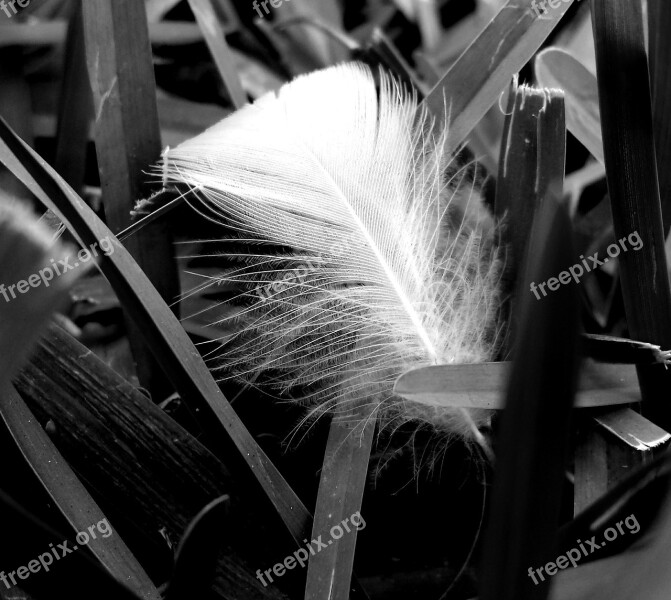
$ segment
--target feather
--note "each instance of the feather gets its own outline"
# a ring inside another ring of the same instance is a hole
[[[239,111],[198,136],[165,153],[160,171],[166,183],[185,184],[197,190],[196,209],[212,220],[235,230],[240,239],[258,245],[217,281],[240,285],[238,321],[240,330],[221,355],[215,368],[222,377],[255,377],[262,369],[267,375],[265,383],[311,406],[310,416],[331,412],[345,413],[364,403],[389,428],[408,419],[430,424],[449,434],[483,442],[479,427],[488,419],[486,411],[435,409],[393,396],[393,380],[406,370],[425,365],[493,360],[501,337],[498,282],[503,265],[496,244],[497,230],[467,175],[468,167],[454,168],[443,151],[447,130],[435,131],[429,115],[418,108],[418,102],[387,74],[380,72],[379,91],[373,73],[364,65],[349,63],[301,77]]]

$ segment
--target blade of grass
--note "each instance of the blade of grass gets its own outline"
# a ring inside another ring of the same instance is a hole
[[[573,520],[563,526],[559,533],[559,548],[569,547],[578,539],[590,538],[586,533],[594,530],[598,523],[605,521],[611,515],[617,512],[623,506],[630,502],[632,498],[642,490],[654,482],[671,474],[671,453],[668,449],[655,457],[648,463],[637,468],[616,483],[603,495],[594,500],[576,515]]]
[[[97,523],[105,519],[104,514],[58,451],[41,426],[11,384],[0,391],[0,415],[20,450],[43,486],[75,532],[84,531],[93,523]],[[160,600],[160,594],[144,570],[118,534],[109,538],[95,537],[90,540],[87,547],[114,578],[131,588],[142,598],[148,600]]]
[[[394,389],[394,393],[410,400],[436,406],[493,409],[500,409],[504,407],[501,392],[510,373],[512,363],[506,362],[494,363],[433,366],[410,370],[397,379]],[[585,361],[581,373],[576,401],[576,408],[592,408],[622,404],[630,404],[640,402],[640,390],[634,366],[608,365]]]
[[[496,190],[495,211],[504,224],[503,239],[507,248],[506,271],[503,282],[504,293],[511,296],[513,308],[504,354],[511,353],[514,344],[515,332],[517,328],[514,293],[517,285],[518,275],[535,212],[549,194],[559,199],[562,195],[565,166],[565,147],[566,141],[564,101],[561,91],[518,86],[516,76],[512,82],[501,144],[500,161]],[[532,291],[523,290],[527,297]]]
[[[520,326],[515,347],[515,360],[508,384],[505,407],[500,425],[496,469],[489,518],[484,539],[480,593],[481,600],[507,600],[544,599],[549,591],[548,581],[534,586],[528,576],[528,569],[552,557],[558,526],[566,457],[570,435],[570,419],[575,391],[578,361],[579,298],[575,286],[562,286],[555,292],[540,302],[524,293],[518,306]],[[542,281],[568,267],[575,259],[571,225],[566,210],[551,198],[543,203],[534,221],[529,244],[527,267],[521,288],[524,292],[531,281]]]
[[[567,128],[590,152],[600,163],[604,165],[604,158],[598,97],[598,84],[595,76],[576,59],[567,52],[558,48],[547,48],[538,54],[535,60],[534,66],[536,78],[542,86],[563,89],[566,98]]]
[[[668,167],[671,162],[671,71],[669,67],[671,60],[671,39],[668,33],[671,26],[671,3],[665,0],[648,0],[649,56],[653,104],[653,117],[660,195],[664,227],[664,236],[668,237],[671,226],[671,171]]]
[[[62,87],[59,102],[54,168],[75,191],[81,191],[84,181],[89,133],[93,112],[93,104],[90,85],[86,69],[86,59],[84,41],[84,32],[81,0],[77,0],[68,28],[65,50],[65,64]]]
[[[35,46],[49,46],[62,43],[66,37],[67,23],[61,19],[48,22],[24,23],[14,23],[10,26],[3,27],[0,39],[0,47],[20,45]],[[149,27],[150,40],[153,44],[170,45],[187,45],[203,41],[203,36],[197,24],[189,22],[169,21],[170,22],[152,23]]]
[[[378,61],[392,72],[402,81],[412,89],[417,90],[420,100],[425,94],[424,86],[418,81],[417,77],[398,50],[380,28],[376,27],[372,30],[370,41],[365,50],[373,55]]]
[[[305,600],[348,600],[350,596],[351,581],[358,528],[350,525],[349,518],[360,511],[366,481],[375,425],[375,417],[370,415],[370,406],[362,406],[352,414],[336,414],[332,421],[323,464],[312,532],[312,539],[324,539],[328,547],[310,557],[308,567]],[[338,539],[331,533],[336,526],[345,532]],[[348,523],[343,530],[343,522]]]
[[[319,22],[338,30],[342,28],[342,12],[336,0],[292,0],[277,9],[281,14],[281,20],[302,17],[312,18]],[[306,49],[317,57],[324,67],[348,59],[348,54],[340,44],[335,43],[320,31],[310,27],[301,27],[288,34],[296,40],[302,39],[305,44]]]
[[[665,497],[664,505],[653,529],[644,532],[639,525],[639,529],[636,533],[642,537],[626,552],[558,573],[553,586],[552,600],[628,600],[632,598],[644,598],[648,600],[665,600],[671,593],[671,572],[668,568],[668,556],[671,551],[671,506],[668,481],[662,493]],[[601,535],[590,538],[601,540],[605,538]],[[631,514],[637,524],[638,520],[636,513]],[[600,547],[606,546],[606,542],[601,542]],[[622,520],[617,525],[621,527]]]
[[[665,351],[656,345],[623,338],[593,334],[584,334],[581,338],[582,354],[603,362],[626,364],[668,364],[671,359],[671,351]]]
[[[14,380],[17,389],[40,424],[49,423],[50,438],[102,508],[135,542],[134,549],[148,570],[165,569],[165,561],[173,558],[158,531],[163,530],[168,539],[178,542],[192,518],[204,505],[227,493],[231,496],[231,518],[225,535],[226,549],[220,557],[216,585],[235,597],[247,597],[253,592],[255,598],[276,599],[280,592],[273,588],[264,588],[254,575],[252,565],[274,562],[278,554],[284,556],[293,545],[279,520],[266,520],[272,509],[266,501],[258,502],[248,494],[241,479],[232,475],[216,457],[163,410],[130,384],[99,357],[58,327],[50,327],[39,343],[27,365]],[[269,540],[261,548],[255,541],[259,539]]]
[[[58,594],[66,594],[70,600],[89,600],[91,596],[91,590],[95,590],[96,598],[100,600],[139,600],[138,596],[111,576],[107,571],[85,553],[81,552],[74,552],[68,559],[71,563],[75,563],[77,571],[77,585],[71,586],[67,589],[52,590]],[[0,489],[0,505],[6,520],[11,525],[4,527],[4,544],[12,545],[16,543],[15,536],[25,539],[41,536],[47,534],[56,542],[67,538],[25,510]]]
[[[640,451],[646,451],[661,445],[671,439],[671,435],[639,414],[630,409],[611,410],[595,415],[594,419],[605,429],[633,448]]]
[[[234,107],[238,109],[247,104],[247,97],[235,67],[235,62],[225,38],[224,32],[211,0],[188,0],[190,8],[193,12],[217,67],[225,87]]]
[[[75,493],[75,497],[65,498],[68,494],[62,487],[60,491],[53,486],[59,484],[51,478],[56,474],[67,475],[60,467],[67,467],[64,463],[51,465],[45,461],[44,451],[52,458],[56,458],[47,445],[43,432],[11,388],[10,377],[25,358],[51,313],[65,298],[70,285],[82,271],[64,274],[47,286],[29,287],[22,295],[0,303],[0,413],[32,467],[50,492],[59,499],[59,507],[72,502],[63,512],[85,527],[91,524],[90,515],[82,512],[92,507],[87,498]],[[52,243],[51,231],[32,218],[25,211],[10,207],[6,198],[2,198],[0,206],[0,272],[7,282],[25,282],[52,259],[65,258],[68,254],[62,245]],[[111,587],[102,575],[110,576],[94,563],[97,570],[82,567],[82,583],[105,585],[110,594],[114,591],[118,598],[137,598],[111,578]],[[31,529],[45,529],[0,492],[1,499],[5,505],[5,514],[26,524],[20,534],[29,535]],[[106,564],[112,567],[115,575],[128,576],[132,558],[128,551],[125,556],[128,561],[124,567],[111,554],[107,556]],[[142,578],[142,570],[133,570],[148,598],[159,598],[151,592],[151,581]],[[18,286],[9,285],[8,290]],[[78,558],[87,564],[85,558]]]
[[[550,11],[544,18],[537,18],[528,0],[509,0],[481,34],[476,38],[428,95],[424,102],[438,120],[442,120],[449,115],[450,134],[447,143],[447,151],[452,151],[460,145],[488,110],[497,100],[512,78],[531,58],[557,25],[574,0],[562,2],[561,7]]]
[[[188,600],[192,598],[205,598],[209,592],[214,577],[218,554],[226,540],[221,532],[225,531],[226,519],[229,508],[229,499],[227,495],[210,502],[190,523],[180,543],[176,557],[174,572],[165,595],[165,600]]]
[[[3,58],[0,62],[0,115],[10,123],[30,145],[34,145],[31,111],[26,109],[32,105],[30,86],[24,74],[23,69],[24,62],[21,48],[4,48],[3,53]],[[20,198],[29,198],[30,194],[20,182],[0,167],[0,190]],[[0,38],[4,38],[4,34]]]
[[[639,2],[593,0],[591,5],[595,40],[600,108],[606,170],[615,233],[618,240],[637,232],[643,245],[639,251],[620,253],[619,263],[626,316],[630,335],[639,340],[671,348],[671,290],[669,286],[655,154],[651,103],[641,6]],[[667,430],[671,428],[671,405],[665,392],[671,383],[671,374],[659,366],[639,366],[638,370],[644,399],[652,400],[643,410],[651,419]]]
[[[437,47],[440,41],[442,32],[442,28],[438,6],[435,0],[414,0],[414,10],[421,35],[423,50],[427,53],[433,52]]]
[[[208,444],[233,468],[241,458],[246,465],[245,473],[254,475],[298,544],[308,535],[311,515],[246,429],[224,396],[195,348],[175,316],[124,247],[115,240],[112,233],[93,212],[41,158],[28,147],[0,119],[0,160],[31,189],[42,202],[56,213],[82,245],[90,245],[104,238],[114,241],[114,252],[101,257],[100,268],[110,282],[128,314],[139,324],[149,346],[163,366],[179,394],[192,409],[208,438]]]
[[[161,148],[151,47],[149,41],[144,3],[133,0],[88,0],[82,4],[87,63],[95,104],[95,138],[106,221],[115,234],[131,224],[130,213],[137,199],[149,196],[151,191],[146,184],[145,170],[160,158]],[[170,303],[177,299],[180,291],[171,235],[166,222],[156,221],[127,241],[128,249],[165,301]],[[126,324],[132,352],[141,385],[151,392],[158,402],[172,391],[161,367],[148,350],[138,329],[141,325],[128,320]]]

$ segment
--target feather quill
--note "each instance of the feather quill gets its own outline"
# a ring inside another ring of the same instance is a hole
[[[432,424],[448,434],[483,442],[479,429],[489,416],[486,411],[429,407],[393,396],[393,381],[407,369],[427,365],[493,360],[501,335],[499,280],[503,265],[496,243],[497,231],[464,166],[456,169],[443,151],[447,129],[436,130],[430,117],[393,78],[381,71],[378,85],[370,69],[352,62],[301,77],[239,111],[198,136],[165,153],[161,171],[165,183],[185,184],[197,190],[195,208],[210,219],[237,230],[237,236],[259,250],[238,258],[236,267],[204,285],[233,282],[240,287],[235,317],[240,331],[226,346],[215,367],[222,379],[255,377],[262,369],[266,384],[311,406],[310,416],[331,412],[346,413],[364,403],[385,427],[409,420]]]

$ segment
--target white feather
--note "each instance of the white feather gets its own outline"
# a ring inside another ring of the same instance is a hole
[[[409,368],[430,364],[487,361],[494,357],[500,332],[498,286],[501,265],[495,245],[496,232],[464,169],[450,169],[442,147],[447,131],[433,131],[429,118],[391,78],[382,72],[379,93],[369,68],[349,63],[304,76],[239,111],[193,139],[165,153],[163,169],[168,181],[200,188],[201,212],[238,230],[242,238],[292,248],[292,253],[262,252],[248,256],[244,265],[221,277],[244,286],[245,309],[238,315],[244,329],[222,358],[220,369],[224,377],[252,375],[262,368],[274,375],[270,382],[289,394],[302,387],[304,399],[318,411],[348,410],[354,402],[367,402],[386,424],[400,418],[420,419],[455,433],[477,438],[482,416],[460,410],[439,412],[392,397],[394,378]],[[255,298],[253,290],[261,290],[262,299]]]

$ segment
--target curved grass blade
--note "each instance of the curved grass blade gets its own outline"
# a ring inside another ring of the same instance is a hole
[[[69,600],[90,600],[94,589],[96,600],[141,600],[135,593],[131,591],[113,577],[102,567],[85,553],[81,552],[74,552],[67,558],[71,562],[77,564],[78,579],[75,585],[71,586],[66,590],[57,590],[66,593]],[[0,490],[0,507],[4,516],[12,524],[5,527],[3,533],[3,543],[11,545],[13,541],[13,536],[19,536],[23,539],[28,539],[46,534],[56,541],[67,538],[25,510],[7,495],[4,491]],[[54,597],[51,593],[49,599]]]
[[[208,504],[191,522],[184,534],[177,553],[174,572],[165,595],[165,600],[189,600],[193,598],[206,598],[215,575],[218,557],[218,553],[226,542],[225,535],[225,527],[229,504],[229,496],[223,496]]]
[[[44,430],[26,405],[13,386],[6,386],[0,390],[0,415],[21,452],[37,477],[56,505],[75,531],[86,531],[88,526],[106,519],[101,510],[56,448]],[[104,539],[100,537],[92,538],[87,545],[93,554],[115,579],[134,589],[140,597],[146,600],[160,600],[160,594],[142,567],[118,535]]]
[[[85,203],[65,182],[0,119],[0,159],[45,205],[56,213],[82,245],[90,245],[104,238],[113,240],[114,252],[101,257],[100,267],[119,297],[126,311],[139,324],[149,346],[170,377],[179,394],[192,409],[201,426],[208,436],[208,443],[230,468],[247,466],[236,470],[246,478],[253,474],[294,538],[299,544],[308,535],[311,516],[303,504],[246,429],[215,382],[195,347],[178,321],[127,251]]]

